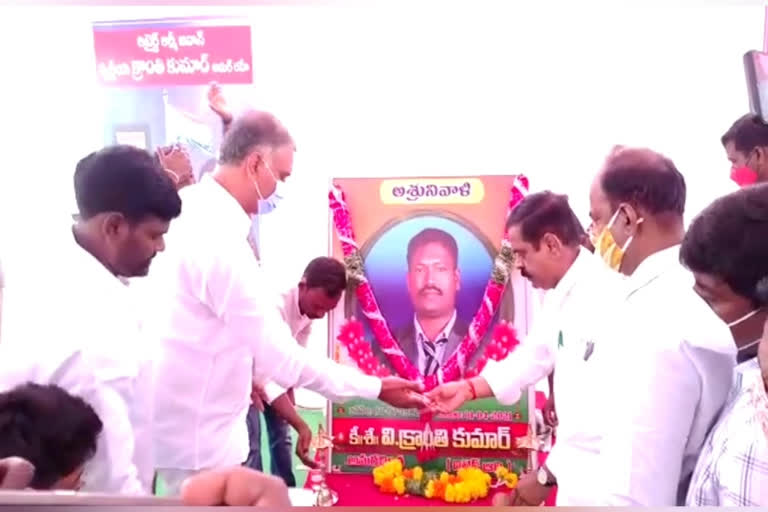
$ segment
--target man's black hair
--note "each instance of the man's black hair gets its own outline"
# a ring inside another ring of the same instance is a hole
[[[614,208],[618,207],[619,203],[627,203],[637,208],[641,208],[655,216],[666,215],[679,221],[684,214],[686,198],[686,186],[685,179],[670,159],[649,149],[616,147],[607,159],[600,177],[601,187]]]
[[[97,439],[102,430],[102,422],[92,408],[80,398],[71,395],[57,386],[28,383],[0,394],[0,458],[16,456],[28,461],[36,468],[31,487],[42,490],[51,488],[58,480],[71,474],[90,459],[96,451]]]
[[[757,306],[768,305],[768,296],[758,291],[758,283],[768,276],[768,184],[748,187],[717,199],[705,209],[694,219],[684,237],[680,252],[680,260],[689,270],[711,275],[721,279],[737,294],[750,300]]]
[[[758,147],[768,147],[768,126],[762,121],[758,115],[751,114],[747,114],[738,119],[721,138],[721,142],[723,146],[731,142],[736,150],[742,153],[746,154]]]
[[[531,244],[538,249],[542,237],[547,233],[555,235],[565,246],[578,247],[584,239],[585,233],[583,228],[569,204],[567,196],[556,194],[550,191],[543,191],[528,195],[513,209],[507,220],[506,229],[508,230],[513,226],[519,226],[523,240]]]
[[[75,193],[80,217],[87,220],[98,214],[112,212],[120,213],[131,222],[141,222],[151,215],[169,222],[181,213],[181,200],[174,184],[149,152],[125,144],[105,148],[87,156],[78,162],[74,176]]]
[[[346,274],[346,270],[343,264],[334,258],[324,257],[318,257],[309,262],[305,270],[303,276],[307,288],[322,288],[328,297],[336,297],[344,291],[347,285]]]
[[[418,249],[431,243],[435,243],[441,245],[449,252],[453,259],[454,267],[458,266],[458,246],[454,237],[445,231],[435,228],[426,228],[414,236],[409,242],[407,248],[407,261],[410,268],[412,261],[413,253]]]

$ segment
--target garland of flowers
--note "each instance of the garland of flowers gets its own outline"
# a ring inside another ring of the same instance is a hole
[[[378,362],[371,348],[370,343],[365,340],[363,326],[360,321],[352,317],[342,325],[337,338],[345,348],[360,370],[369,375],[381,377],[391,375],[386,366]],[[481,357],[477,359],[474,365],[466,370],[463,375],[464,378],[470,378],[479,374],[487,363],[488,359],[499,361],[505,359],[509,353],[513,351],[519,343],[514,327],[509,322],[501,321],[494,328],[491,341],[486,347]]]
[[[477,499],[484,498],[488,495],[489,489],[504,486],[510,489],[516,488],[518,481],[517,475],[502,466],[498,466],[495,471],[496,482],[492,484],[492,476],[476,467],[464,467],[454,473],[431,471],[425,471],[419,466],[409,469],[404,469],[401,459],[393,459],[373,469],[374,484],[378,487],[381,492],[401,495],[405,494],[424,497],[428,499],[439,499],[449,503],[468,503]]]
[[[498,308],[511,271],[513,256],[510,244],[506,238],[502,239],[501,248],[494,260],[493,268],[478,311],[470,324],[468,332],[455,352],[436,374],[423,378],[417,369],[405,355],[392,334],[381,312],[370,284],[365,275],[363,260],[356,242],[350,214],[344,194],[340,187],[333,185],[329,193],[329,204],[343,252],[348,277],[355,287],[356,294],[362,310],[380,347],[394,369],[401,377],[411,380],[423,381],[425,387],[428,391],[443,382],[454,381],[466,375],[469,359],[476,350]],[[528,194],[529,183],[525,176],[519,175],[514,180],[507,214]],[[358,366],[373,374],[381,375],[385,370],[381,365],[377,366],[372,354],[368,355],[362,344],[354,342],[359,353]],[[358,340],[363,337],[345,333],[344,339]],[[348,330],[357,333],[363,330],[355,325]]]

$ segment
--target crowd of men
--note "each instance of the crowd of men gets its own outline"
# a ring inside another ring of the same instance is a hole
[[[536,287],[547,290],[541,311],[522,345],[504,361],[490,362],[478,377],[444,384],[424,394],[420,384],[395,377],[375,378],[329,360],[309,355],[305,347],[310,324],[336,306],[346,286],[343,264],[328,258],[313,259],[294,288],[280,294],[270,289],[249,240],[254,217],[276,208],[279,184],[291,177],[295,144],[288,130],[271,114],[254,111],[227,118],[217,169],[192,184],[181,148],[165,148],[154,154],[129,146],[111,146],[84,157],[73,174],[79,214],[50,268],[42,269],[24,296],[36,298],[6,303],[0,347],[0,457],[20,457],[3,461],[0,473],[35,489],[77,489],[128,494],[151,494],[158,488],[196,504],[286,503],[285,485],[296,485],[290,467],[288,424],[298,433],[297,452],[309,465],[310,430],[296,412],[292,390],[303,386],[337,402],[356,397],[381,400],[396,407],[451,411],[470,399],[494,396],[502,403],[515,403],[526,388],[550,376],[558,426],[557,442],[544,467],[523,477],[510,499],[513,504],[540,505],[557,485],[559,505],[768,505],[768,336],[764,332],[768,311],[768,183],[768,127],[752,115],[738,120],[722,140],[741,190],[717,199],[685,228],[686,183],[671,159],[648,149],[615,147],[607,157],[589,189],[591,226],[585,231],[564,196],[548,191],[531,194],[511,213],[506,226],[518,270]],[[258,411],[266,416],[277,480],[239,466],[244,463],[260,469],[251,440]],[[228,114],[214,94],[210,103]]]

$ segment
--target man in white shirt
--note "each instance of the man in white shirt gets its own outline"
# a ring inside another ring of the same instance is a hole
[[[245,419],[250,400],[252,378],[255,369],[257,379],[271,379],[285,388],[306,387],[336,401],[357,397],[380,399],[398,407],[424,406],[427,400],[416,392],[422,384],[392,377],[378,379],[324,358],[313,357],[293,341],[292,334],[268,299],[272,292],[264,289],[266,281],[247,241],[252,215],[259,212],[260,203],[272,197],[278,184],[291,175],[295,146],[288,132],[273,115],[252,111],[234,121],[221,146],[219,167],[215,172],[181,191],[185,209],[169,235],[168,250],[158,261],[151,277],[153,336],[160,344],[156,389],[155,441],[158,472],[171,494],[178,493],[182,479],[203,469],[242,464],[249,453]]]
[[[426,228],[418,233],[409,241],[407,249],[407,286],[414,314],[407,324],[394,329],[395,336],[406,357],[418,368],[420,374],[426,376],[434,374],[452,356],[467,333],[468,325],[457,318],[456,299],[460,288],[461,278],[458,266],[458,247],[455,239],[448,232],[435,228]],[[374,352],[382,363],[391,368],[389,361],[378,345],[374,345]],[[483,346],[477,350],[482,353]]]
[[[280,295],[278,307],[281,315],[299,345],[306,348],[313,321],[321,318],[336,307],[347,285],[346,270],[343,264],[334,258],[319,257],[312,260],[305,269],[299,283]],[[269,380],[263,387],[263,391],[253,399],[261,402],[268,436],[272,474],[282,477],[288,487],[296,487],[292,466],[292,443],[289,430],[289,424],[298,434],[296,453],[305,465],[314,466],[309,452],[312,433],[310,427],[301,418],[295,409],[294,389],[286,389]],[[259,407],[251,406],[247,418],[249,434],[250,450],[245,464],[253,469],[262,470]]]
[[[17,293],[8,302],[5,337],[0,348],[0,389],[6,390],[27,382],[56,385],[88,402],[98,414],[104,426],[94,458],[85,466],[84,490],[138,494],[150,491],[154,472],[152,449],[151,357],[143,343],[123,278],[145,275],[155,254],[164,249],[163,238],[171,220],[181,213],[181,201],[171,181],[146,151],[126,146],[115,146],[91,154],[78,163],[74,178],[79,220],[50,242],[52,258],[47,266],[37,267],[35,277],[17,288]]]
[[[758,360],[758,348],[768,316],[768,294],[759,289],[768,283],[768,184],[748,187],[718,199],[698,215],[691,224],[684,238],[680,253],[681,261],[695,274],[695,289],[730,327],[732,338],[738,348],[738,364],[724,410],[709,435],[698,458],[686,501],[686,506],[768,506],[768,429],[764,430],[760,415],[768,415],[768,407],[754,395],[765,395]]]
[[[693,290],[694,278],[679,262],[679,251],[684,232],[683,220],[686,192],[685,179],[669,159],[651,150],[617,147],[608,157],[590,192],[590,211],[596,250],[611,266],[627,276],[622,297],[617,298],[618,310],[604,314],[615,340],[606,347],[612,350],[606,366],[604,393],[597,397],[606,411],[598,466],[581,468],[590,477],[592,485],[583,487],[582,505],[670,506],[683,503],[693,468],[706,436],[723,406],[730,386],[735,360],[735,348],[726,325]],[[558,395],[558,409],[564,406]]]
[[[541,310],[524,342],[505,359],[499,362],[490,361],[478,377],[468,380],[445,384],[428,394],[444,411],[454,410],[467,400],[492,396],[504,404],[515,404],[524,390],[546,377],[556,368],[554,388],[558,403],[558,439],[544,466],[536,473],[524,475],[518,485],[517,503],[537,505],[546,499],[554,483],[558,485],[557,505],[570,505],[570,497],[583,484],[584,476],[578,465],[596,457],[598,453],[597,439],[583,424],[595,421],[600,409],[591,399],[601,382],[595,380],[594,364],[603,354],[603,340],[600,336],[601,318],[615,293],[619,280],[603,263],[581,245],[584,231],[564,196],[545,191],[529,195],[512,211],[507,223],[508,237],[515,255],[515,264],[534,287],[547,290]]]

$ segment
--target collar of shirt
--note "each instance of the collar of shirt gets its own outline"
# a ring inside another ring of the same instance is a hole
[[[311,324],[312,320],[307,316],[302,313],[299,303],[299,290],[298,286],[294,286],[287,291],[284,296],[286,307],[292,310],[287,316],[288,316],[287,320],[294,336]]]
[[[682,269],[679,258],[680,245],[676,245],[652,254],[642,261],[635,271],[626,281],[628,295],[630,295],[639,289],[644,287],[664,273],[671,269],[678,268]]]
[[[546,292],[544,299],[544,304],[549,305],[551,304],[559,306],[567,297],[576,284],[591,271],[594,263],[601,263],[595,258],[593,254],[581,247],[576,258],[565,274],[554,288]]]
[[[447,341],[453,328],[457,318],[457,313],[455,309],[451,318],[440,333],[435,339],[434,342],[443,341]],[[423,331],[417,318],[414,314],[414,324],[417,342],[418,341],[422,343],[430,340]]]
[[[207,197],[209,206],[207,213],[216,218],[218,222],[222,222],[221,227],[228,226],[242,234],[245,239],[249,237],[254,221],[232,195],[210,175],[205,175],[202,179],[199,184],[184,188],[181,194],[183,201],[184,197],[184,192],[191,193],[203,192]]]
[[[78,243],[73,231],[71,230],[69,243],[66,245],[68,250],[61,270],[65,272],[75,272],[79,279],[83,279],[84,275],[88,275],[98,283],[102,283],[106,286],[113,288],[122,289],[129,284],[128,279],[123,277],[114,275],[106,266]]]

